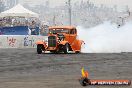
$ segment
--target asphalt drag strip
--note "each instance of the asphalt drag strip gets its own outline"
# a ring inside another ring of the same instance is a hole
[[[99,54],[94,53],[90,53],[72,54],[74,53],[68,54],[52,54],[48,53],[44,54],[44,53],[39,55],[36,53],[36,49],[0,49],[0,88],[83,88],[79,83],[78,79],[80,78],[81,74],[81,68],[83,65],[85,69],[88,70],[90,79],[128,79],[132,80],[132,53],[97,53]],[[132,88],[131,84],[130,86],[102,86],[90,86],[90,88]],[[89,86],[86,87],[89,88]]]

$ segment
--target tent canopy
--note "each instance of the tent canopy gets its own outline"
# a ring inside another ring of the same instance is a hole
[[[34,17],[38,18],[40,16],[38,14],[27,9],[22,6],[22,5],[19,4],[10,9],[1,13],[0,12],[0,17],[6,17],[10,16],[15,17],[28,17],[26,18],[30,17]]]

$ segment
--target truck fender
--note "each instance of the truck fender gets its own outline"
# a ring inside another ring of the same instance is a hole
[[[42,45],[46,48],[47,47],[46,42],[41,41],[37,41],[36,44],[37,45]]]
[[[81,50],[81,46],[83,42],[84,41],[78,40],[77,42],[78,46],[78,50]]]
[[[77,42],[79,50],[81,50],[82,43],[83,44],[84,44],[86,43],[82,40],[78,40],[78,44]]]
[[[64,45],[69,42],[67,41],[62,41],[58,44],[63,45]]]
[[[72,46],[71,46],[73,51],[77,51],[80,52],[81,50],[82,43],[83,44],[85,44],[84,41],[80,40],[77,40],[73,42]]]

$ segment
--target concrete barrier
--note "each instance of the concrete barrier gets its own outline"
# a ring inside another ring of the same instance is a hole
[[[39,36],[33,35],[28,36],[30,35],[0,35],[0,48],[36,48],[36,41],[41,40],[46,40],[47,38],[47,36],[41,36],[37,35]]]

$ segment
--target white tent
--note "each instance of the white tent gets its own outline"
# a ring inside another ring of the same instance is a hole
[[[23,7],[23,6],[19,4],[10,9],[1,13],[0,12],[0,17],[6,17],[11,16],[16,17],[14,16],[19,17],[28,17],[26,18],[31,17],[37,17],[38,19],[39,15],[38,14],[31,11]]]

